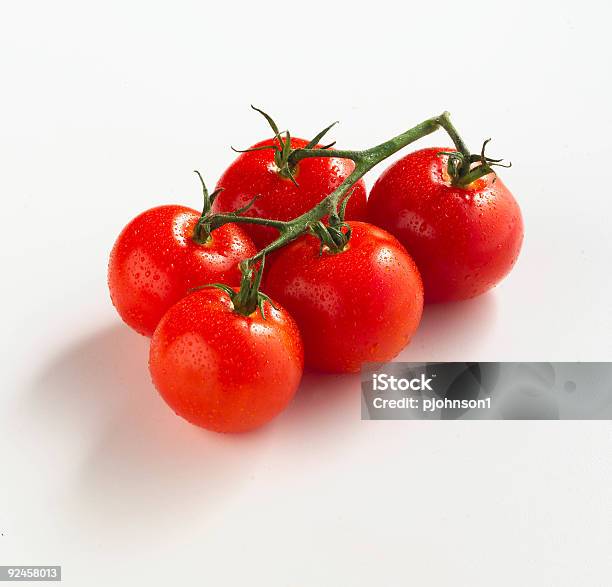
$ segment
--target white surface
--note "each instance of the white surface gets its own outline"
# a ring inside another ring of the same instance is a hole
[[[419,3],[416,7],[383,1],[368,6],[341,2],[251,3],[16,2],[5,5],[0,23],[0,188],[2,195],[2,394],[0,400],[0,564],[62,564],[66,585],[167,585],[171,584],[324,586],[351,585],[610,585],[612,436],[609,422],[360,422],[357,378],[308,377],[292,408],[268,428],[247,436],[225,437],[198,431],[174,417],[152,389],[146,367],[147,341],[122,326],[108,299],[105,274],[108,251],[123,224],[141,210],[167,201],[199,206],[199,187],[191,170],[201,168],[211,185],[233,157],[228,145],[246,146],[268,134],[264,124],[247,106],[252,102],[274,114],[282,127],[308,137],[333,120],[342,120],[334,135],[342,146],[369,147],[447,108],[473,148],[492,135],[491,153],[511,158],[515,167],[502,175],[522,205],[526,223],[526,244],[515,272],[493,293],[466,303],[428,309],[419,335],[402,357],[417,360],[610,360],[612,353],[611,203],[610,12],[607,2]],[[447,144],[442,134],[420,144]]]

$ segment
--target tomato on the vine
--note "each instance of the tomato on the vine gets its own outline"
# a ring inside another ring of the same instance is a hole
[[[166,311],[193,287],[219,281],[237,286],[241,278],[238,262],[257,253],[253,243],[240,227],[234,224],[228,224],[214,230],[207,242],[200,244],[191,238],[202,214],[188,207],[176,205],[164,205],[147,210],[129,222],[120,234],[111,252],[108,270],[108,282],[112,302],[123,320],[136,331],[149,337]]]
[[[421,278],[414,262],[401,244],[390,234],[375,226],[360,222],[348,222],[351,232],[350,239],[341,251],[334,252],[325,247],[321,250],[321,243],[315,236],[307,234],[279,250],[265,278],[265,290],[291,313],[300,328],[304,343],[306,365],[318,370],[334,372],[357,372],[364,362],[386,361],[396,356],[410,340],[420,321],[423,307],[423,292]]]
[[[237,312],[228,294],[215,288],[207,288],[192,293],[173,306],[161,320],[152,338],[149,364],[153,382],[163,398],[177,414],[195,425],[218,432],[241,432],[251,430],[266,423],[280,413],[291,400],[300,382],[303,368],[303,348],[298,328],[289,314],[281,307],[262,300],[262,312],[257,308],[247,316]]]
[[[518,204],[501,179],[490,173],[464,186],[454,185],[448,172],[449,149],[429,148],[411,153],[390,166],[375,183],[368,200],[368,220],[396,236],[416,261],[424,283],[426,302],[438,302],[467,299],[483,293],[496,285],[511,269],[517,260],[523,240],[523,222]]]
[[[327,196],[347,178],[354,169],[355,163],[348,159],[329,157],[310,158],[299,161],[291,172],[293,179],[281,171],[275,162],[275,151],[261,147],[282,146],[277,137],[259,142],[248,150],[240,154],[224,173],[217,184],[217,189],[223,188],[213,204],[213,212],[231,212],[241,208],[254,201],[244,215],[286,221],[299,216],[312,208]],[[346,219],[363,220],[366,215],[366,189],[363,180],[359,180],[354,186],[346,212]],[[278,232],[271,227],[248,224],[243,226],[258,247],[262,248],[276,238]],[[292,150],[306,147],[309,141],[291,136],[290,143]]]

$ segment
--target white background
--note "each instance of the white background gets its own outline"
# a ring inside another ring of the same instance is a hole
[[[369,147],[447,108],[474,150],[491,135],[490,152],[514,161],[502,176],[523,207],[526,241],[517,268],[496,291],[466,303],[428,308],[418,335],[401,357],[414,360],[610,360],[612,356],[611,199],[611,50],[608,2],[438,2],[432,3],[260,2],[256,3],[54,2],[4,3],[0,23],[0,155],[2,306],[0,417],[0,564],[62,564],[66,585],[167,585],[171,584],[296,586],[379,585],[609,585],[612,577],[611,434],[610,422],[361,422],[357,378],[308,375],[294,405],[268,428],[245,436],[219,436],[191,427],[175,417],[154,392],[147,370],[147,342],[119,322],[106,293],[106,262],[114,238],[130,217],[155,204],[177,202],[199,207],[201,194],[192,169],[201,169],[211,185],[233,158],[229,145],[246,146],[270,134],[262,120],[248,108],[251,102],[273,113],[281,126],[307,138],[335,119],[342,121],[334,135],[343,147]],[[421,145],[449,143],[441,133]]]

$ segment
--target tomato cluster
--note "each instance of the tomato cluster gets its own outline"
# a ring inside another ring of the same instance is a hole
[[[152,337],[149,366],[153,382],[168,405],[189,422],[217,432],[245,432],[267,423],[287,406],[298,388],[304,366],[328,372],[357,372],[364,363],[391,360],[407,345],[419,326],[424,303],[466,299],[480,294],[497,284],[516,262],[524,233],[519,205],[502,182],[491,173],[474,173],[472,162],[466,168],[475,178],[462,186],[451,173],[460,155],[456,150],[426,149],[411,153],[388,168],[376,182],[368,200],[362,179],[351,179],[356,163],[324,152],[327,146],[280,134],[274,125],[275,136],[240,154],[222,176],[214,193],[209,197],[204,186],[205,205],[203,213],[178,205],[161,206],[144,212],[128,223],[117,239],[110,256],[108,280],[112,301],[123,320],[137,332]],[[312,223],[307,214],[347,180],[353,190],[340,212],[320,213]],[[277,247],[269,244],[295,227],[294,218],[306,218],[302,230]],[[322,151],[291,164],[290,154],[299,149]],[[481,166],[489,164],[483,153]]]

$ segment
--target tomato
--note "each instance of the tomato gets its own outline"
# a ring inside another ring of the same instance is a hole
[[[320,255],[320,241],[308,233],[278,251],[265,279],[265,291],[284,306],[297,321],[303,336],[306,364],[315,369],[334,372],[357,372],[364,362],[379,362],[391,359],[409,342],[420,321],[423,304],[423,291],[421,278],[414,262],[400,243],[391,235],[379,228],[366,223],[348,222],[352,230],[351,238],[343,251],[334,253],[324,248]]]
[[[321,157],[301,160],[296,166],[293,172],[297,187],[291,179],[280,174],[274,159],[274,151],[270,149],[242,152],[223,174],[217,185],[217,189],[223,189],[213,204],[213,212],[230,212],[241,208],[257,197],[253,205],[244,215],[288,221],[308,211],[334,190],[353,170],[355,165],[353,161],[346,159]],[[346,212],[346,219],[365,219],[367,209],[366,204],[366,188],[362,179],[355,184]],[[258,248],[262,248],[278,236],[278,232],[270,227],[255,225],[244,225],[244,228],[252,238]],[[304,148],[308,142],[302,139],[291,137],[291,149]],[[277,139],[270,139],[259,142],[251,148],[256,149],[265,146],[279,144]]]
[[[448,156],[439,155],[440,151],[453,152],[449,149],[429,148],[411,153],[388,168],[375,183],[368,202],[368,220],[396,236],[416,261],[423,279],[427,303],[467,299],[483,293],[496,285],[511,269],[517,260],[523,240],[523,222],[519,207],[511,193],[500,179],[492,174],[480,178],[465,187],[456,187],[451,184],[447,169]]]
[[[195,242],[192,238],[195,226],[202,214],[192,209],[177,205],[165,205],[147,210],[131,221],[121,232],[111,252],[108,271],[108,282],[112,302],[123,320],[136,331],[149,337],[166,311],[193,287],[219,281],[234,285],[239,284],[241,276],[237,266],[238,262],[257,253],[253,243],[238,225],[227,224],[214,231],[209,241],[203,245]]]
[[[225,292],[212,288],[206,288],[190,294],[172,307],[161,320],[152,337],[149,366],[154,384],[163,398],[177,414],[195,425],[218,432],[239,432],[251,430],[268,422],[283,410],[291,400],[300,382],[303,368],[303,348],[298,329],[290,315],[278,305],[275,309],[268,301],[263,302],[264,318],[258,309],[246,317],[235,311],[231,300]]]

